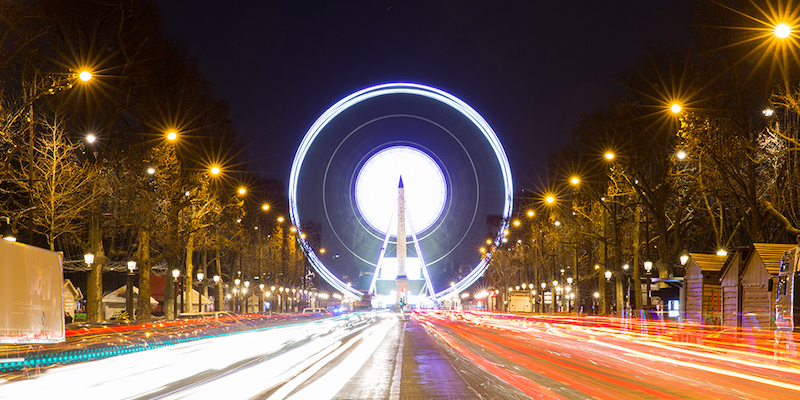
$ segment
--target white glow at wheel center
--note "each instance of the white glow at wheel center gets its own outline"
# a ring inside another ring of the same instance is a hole
[[[360,214],[371,227],[385,235],[387,231],[394,237],[397,233],[397,203],[399,177],[403,178],[407,217],[406,226],[406,235],[411,236],[411,223],[418,234],[431,227],[441,215],[445,205],[447,189],[446,182],[442,170],[430,156],[415,148],[407,146],[395,146],[380,151],[369,158],[359,171],[356,179],[355,190],[356,205]]]

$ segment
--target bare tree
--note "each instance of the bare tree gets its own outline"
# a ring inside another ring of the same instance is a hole
[[[33,206],[37,211],[34,215],[33,222],[38,231],[46,237],[51,250],[55,250],[55,240],[65,235],[76,236],[82,229],[82,216],[88,209],[99,194],[92,187],[100,177],[94,167],[77,159],[78,145],[70,143],[57,123],[47,126],[48,134],[37,141],[32,167],[36,177],[33,181],[26,178],[18,180],[17,184],[22,191],[31,193],[34,200]]]

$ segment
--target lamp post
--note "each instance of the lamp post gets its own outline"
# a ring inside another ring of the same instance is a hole
[[[198,312],[203,312],[202,307],[202,288],[205,284],[204,278],[204,274],[201,270],[197,274],[197,279],[201,290],[198,291]]]
[[[244,287],[243,291],[245,306],[245,314],[249,313],[248,297],[247,293],[249,289],[250,283],[249,281],[245,281],[244,283],[245,289]]]
[[[12,225],[10,219],[10,217],[5,217],[6,222],[3,230],[0,234],[4,240],[10,241],[12,242],[16,242],[16,236],[14,233]]]
[[[173,300],[174,302],[174,306],[173,310],[174,318],[172,319],[177,319],[179,314],[178,309],[178,279],[180,275],[180,271],[177,269],[173,269],[172,271],[172,275],[174,279],[174,296]]]
[[[646,261],[645,260],[644,265],[646,272],[646,281],[647,295],[646,304],[649,308],[651,305],[651,274],[652,264],[654,264],[650,261]]]
[[[542,289],[542,296],[541,309],[541,313],[545,313],[546,311],[545,299],[544,294],[545,296],[546,283],[544,282],[543,281],[540,285]]]
[[[214,283],[219,287],[220,283],[220,276],[218,275],[214,275],[213,278]],[[217,301],[215,301],[215,310],[213,311],[221,311],[222,309],[222,307],[221,306],[219,310],[216,309],[216,305]],[[221,298],[219,302],[217,302],[221,305],[222,304],[221,300]],[[219,289],[217,292],[220,293]]]
[[[135,319],[133,305],[133,280],[134,272],[133,272],[136,267],[136,261],[128,261],[127,263],[128,275],[127,273],[126,296],[126,310],[128,317],[132,322]]]
[[[235,313],[240,313],[239,304],[239,286],[241,282],[240,278],[235,278],[234,281],[234,302],[232,311],[237,312]]]
[[[87,294],[87,298],[85,310],[87,318],[87,321],[93,321],[92,316],[93,315],[89,315],[89,309],[90,311],[89,303],[92,302],[96,303],[96,298],[92,295],[93,291],[89,291]],[[84,256],[84,260],[90,270],[94,261],[94,254],[90,253],[86,253]],[[101,308],[95,308],[95,304],[92,304],[92,309],[98,310]]]
[[[559,288],[558,286],[559,284],[558,280],[553,280],[552,285],[552,300],[553,304],[552,311],[554,315],[558,310],[557,293]]]
[[[568,313],[572,313],[571,312],[573,305],[572,299],[574,298],[574,293],[572,288],[573,278],[574,277],[567,277],[567,281],[568,287],[567,285],[566,290],[569,294],[568,295]]]

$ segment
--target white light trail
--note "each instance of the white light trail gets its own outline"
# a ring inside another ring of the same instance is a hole
[[[374,350],[373,346],[397,320],[388,317],[381,324],[365,323],[353,329],[351,319],[343,317],[199,340],[100,360],[44,370],[39,378],[0,383],[0,399],[43,399],[48,398],[71,399],[124,399],[140,397],[170,399],[206,398],[249,399],[280,386],[325,360],[345,350],[342,344],[345,337],[364,329],[357,338],[346,343],[353,348],[352,354],[362,354]],[[332,378],[340,379],[352,372],[334,370]],[[358,370],[357,363],[345,361],[341,365]]]

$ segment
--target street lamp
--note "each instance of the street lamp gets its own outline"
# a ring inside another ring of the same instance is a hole
[[[247,292],[249,288],[250,284],[250,282],[245,280],[244,284],[245,288],[244,287],[243,291],[245,306],[245,314],[249,314],[249,308]]]
[[[546,311],[545,298],[544,298],[546,286],[547,286],[545,282],[541,282],[540,285],[542,289],[541,294],[541,313],[545,313]]]
[[[178,278],[180,275],[180,270],[176,269],[172,269],[172,275],[174,279],[174,306],[174,319],[178,319],[177,318],[179,314],[178,309]]]
[[[262,283],[258,285],[262,293],[261,297],[260,295],[259,298],[259,313],[263,312],[264,311],[263,302],[264,298],[266,295],[265,290],[264,292],[265,286],[266,285]]]
[[[198,312],[202,312],[202,303],[203,287],[205,284],[204,278],[205,276],[203,272],[202,271],[198,271],[196,277],[197,275],[197,280],[200,287],[200,289],[198,292]]]
[[[177,139],[177,135],[175,131],[169,131],[167,135],[167,139],[171,141],[175,141]]]
[[[651,306],[651,271],[653,264],[651,261],[645,261],[644,263],[644,267],[646,271],[647,295],[647,307]]]
[[[2,234],[3,239],[8,241],[15,242],[16,242],[16,236],[13,231],[13,228],[10,221],[10,217],[6,217],[6,223],[3,231]]]
[[[136,261],[128,261],[127,263],[128,275],[127,273],[126,296],[126,311],[130,320],[134,320],[133,299],[133,278],[134,274],[133,272],[136,267]]]
[[[774,33],[778,38],[783,39],[787,38],[791,33],[791,27],[785,23],[781,23],[776,25],[774,29]]]

